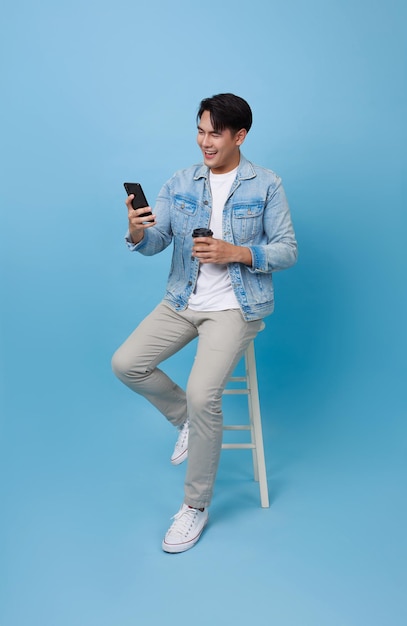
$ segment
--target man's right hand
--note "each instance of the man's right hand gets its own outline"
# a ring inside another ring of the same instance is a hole
[[[130,236],[134,244],[140,243],[144,236],[144,230],[153,226],[156,224],[156,216],[152,214],[144,217],[139,217],[148,211],[152,211],[150,207],[144,207],[134,210],[131,203],[134,197],[131,193],[127,198],[125,202],[128,209],[129,230]]]

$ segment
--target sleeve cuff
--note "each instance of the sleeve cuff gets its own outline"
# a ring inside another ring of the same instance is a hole
[[[252,266],[248,269],[253,273],[261,272],[266,273],[270,271],[269,267],[268,269],[267,256],[263,246],[253,246],[249,248],[252,256]]]
[[[131,239],[129,231],[128,230],[125,236],[125,242],[129,250],[132,251],[138,250],[145,242],[144,240],[144,236],[143,238],[139,243],[135,244]]]

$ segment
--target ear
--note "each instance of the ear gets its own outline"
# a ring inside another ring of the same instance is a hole
[[[237,146],[238,146],[242,145],[247,135],[247,130],[243,128],[244,129],[239,130],[235,135],[235,142]]]

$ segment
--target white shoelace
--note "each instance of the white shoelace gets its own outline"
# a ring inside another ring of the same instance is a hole
[[[172,518],[174,521],[170,529],[169,528],[169,533],[177,534],[183,537],[187,536],[198,514],[198,510],[190,507],[182,509],[176,514]]]
[[[179,431],[179,435],[176,444],[176,449],[182,449],[184,446],[188,437],[189,431],[189,420],[187,419],[185,423],[182,426]]]

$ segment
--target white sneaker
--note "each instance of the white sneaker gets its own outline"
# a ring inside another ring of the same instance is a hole
[[[208,512],[205,508],[202,512],[198,509],[192,508],[184,503],[178,513],[173,517],[174,521],[166,534],[162,544],[162,549],[167,552],[172,553],[179,553],[192,548],[199,539],[208,521]]]
[[[187,458],[188,454],[188,447],[189,425],[189,420],[187,419],[184,423],[179,429],[178,439],[177,439],[173,453],[171,457],[171,462],[173,465],[177,465],[183,462]]]

